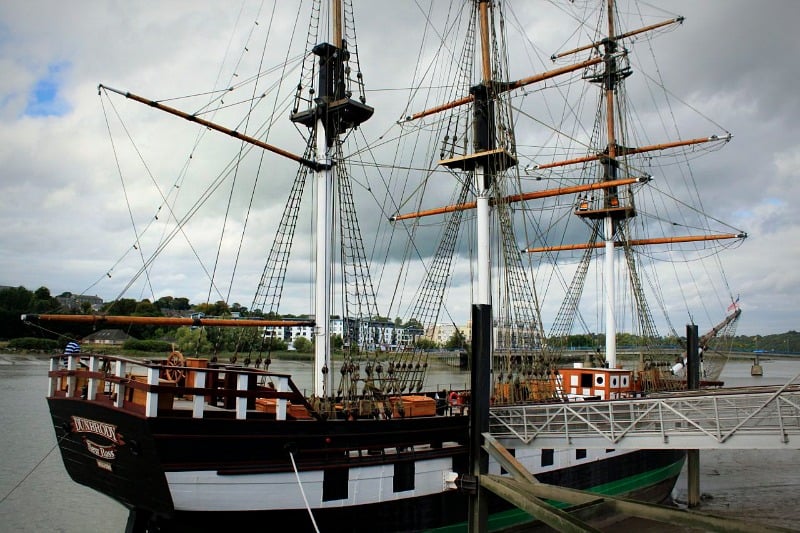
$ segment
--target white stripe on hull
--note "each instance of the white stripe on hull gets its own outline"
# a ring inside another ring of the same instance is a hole
[[[175,509],[181,511],[258,511],[304,509],[305,505],[294,472],[233,475],[219,475],[214,471],[166,472]],[[400,492],[393,492],[394,464],[389,464],[349,468],[349,476],[347,498],[323,501],[323,470],[300,472],[300,479],[311,509],[355,506],[437,494],[445,490],[445,475],[452,470],[452,459],[446,457],[429,460],[420,460],[415,463],[414,489]],[[516,458],[530,471],[535,474],[569,467],[578,464],[630,453],[625,451],[586,450],[587,457],[576,461],[574,450],[565,449],[555,450],[552,465],[541,466],[541,450],[519,449]],[[500,465],[490,459],[489,473],[500,474]]]
[[[247,511],[303,509],[305,505],[294,472],[220,476],[214,471],[166,472],[175,509],[181,511]],[[393,493],[394,466],[390,464],[349,468],[348,498],[323,502],[323,470],[300,472],[300,480],[311,508],[347,507],[436,494],[444,491],[444,473],[452,470],[452,461],[449,457],[415,462],[414,490]]]

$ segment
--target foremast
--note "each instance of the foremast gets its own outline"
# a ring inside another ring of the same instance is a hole
[[[297,105],[291,116],[293,122],[307,126],[311,130],[314,140],[317,166],[314,172],[314,182],[316,202],[316,218],[314,240],[315,257],[314,314],[315,318],[314,341],[315,352],[314,363],[314,395],[320,398],[332,396],[334,388],[331,367],[331,335],[330,326],[333,268],[333,217],[334,189],[337,173],[334,160],[340,135],[358,126],[372,116],[374,109],[365,104],[362,91],[361,101],[353,100],[347,85],[350,54],[343,36],[343,0],[330,0],[331,24],[330,32],[332,43],[323,42],[313,47],[312,52],[318,59],[317,85],[310,93],[315,95],[308,109],[300,111]]]

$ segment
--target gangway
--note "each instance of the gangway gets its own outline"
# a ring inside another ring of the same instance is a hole
[[[628,398],[619,400],[497,406],[490,408],[490,434],[507,448],[527,447],[545,449],[569,447],[575,448],[663,449],[800,449],[800,384],[798,375],[783,386],[765,386],[689,391],[639,398]]]

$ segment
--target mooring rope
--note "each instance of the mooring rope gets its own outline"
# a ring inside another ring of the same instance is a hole
[[[298,470],[295,461],[294,457],[292,452],[290,450],[289,454],[293,467],[298,484],[300,490],[307,510],[313,525],[314,529],[316,533],[321,533],[317,525],[310,507],[304,490],[300,479]]]
[[[20,481],[15,484],[13,488],[0,499],[0,503],[4,503],[8,497],[16,491],[41,465],[53,452],[57,448],[59,444],[67,435],[60,437],[56,443],[37,463]]]

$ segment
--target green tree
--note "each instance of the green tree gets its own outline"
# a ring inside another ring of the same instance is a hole
[[[155,306],[162,310],[165,309],[173,309],[174,298],[171,296],[164,296],[157,299],[154,303]]]
[[[206,303],[198,304],[195,308],[198,312],[202,312],[207,316],[219,316],[230,315],[230,309],[226,302],[220,300],[212,304]]]
[[[52,297],[48,287],[40,287],[33,293],[32,310],[38,313],[42,313],[51,312],[59,308],[59,303],[56,298]]]
[[[32,311],[32,305],[34,297],[33,293],[21,286],[17,287],[11,287],[0,290],[0,338],[6,339],[26,336],[28,333],[27,328],[20,318],[21,315]]]
[[[309,353],[313,351],[313,343],[305,337],[299,336],[294,340],[293,344],[296,350],[303,353]]]
[[[264,340],[263,347],[264,350],[275,351],[285,351],[287,348],[287,343],[282,339],[273,337],[269,337]]]
[[[181,326],[176,332],[176,341],[177,349],[185,354],[208,353],[212,351],[212,344],[208,341],[205,328],[192,328],[188,326]]]
[[[42,300],[46,300],[51,298],[52,297],[50,292],[48,288],[43,286],[37,289],[34,293],[34,297],[37,299]]]
[[[234,352],[248,352],[254,350],[260,349],[261,337],[260,332],[253,328],[213,328],[219,331],[215,343],[218,349]]]
[[[137,316],[146,316],[151,317],[162,316],[161,310],[148,299],[144,299],[136,304],[136,306],[132,315]]]
[[[335,334],[331,335],[331,344],[332,348],[336,350],[340,350],[342,347],[344,343],[343,339],[340,334]]]
[[[464,347],[466,343],[465,335],[457,328],[454,333],[450,337],[445,344],[445,348],[450,349],[460,349]]]
[[[415,346],[420,349],[426,350],[427,349],[434,349],[438,347],[438,344],[433,340],[426,337],[419,337],[415,342]]]
[[[246,316],[248,312],[248,309],[237,302],[236,302],[232,304],[230,308],[231,312],[237,312],[241,314],[242,316]]]
[[[423,329],[423,327],[421,323],[415,318],[411,318],[405,323],[405,327],[408,328]]]
[[[108,303],[104,305],[103,310],[106,313],[116,315],[128,316],[133,315],[136,310],[138,303],[137,301],[129,298],[122,298]]]
[[[0,309],[17,310],[28,310],[31,304],[34,294],[22,286],[17,287],[11,287],[1,290],[0,291]]]

